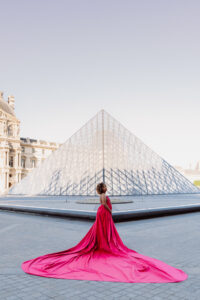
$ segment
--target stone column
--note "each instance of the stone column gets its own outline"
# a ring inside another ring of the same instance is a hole
[[[8,187],[8,184],[9,180],[8,175],[9,175],[7,170],[5,173],[5,191]]]
[[[8,156],[8,150],[6,150],[4,151],[3,160],[3,166],[6,167],[7,167],[9,162],[8,159],[9,154]]]
[[[14,161],[13,166],[16,170],[18,167],[18,154],[17,150],[15,150],[13,156]]]

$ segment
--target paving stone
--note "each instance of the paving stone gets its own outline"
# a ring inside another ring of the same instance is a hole
[[[144,254],[164,261],[187,272],[190,275],[186,281],[175,283],[133,283],[107,282],[76,280],[70,280],[40,277],[24,273],[21,267],[21,263],[26,260],[36,257],[43,254],[55,252],[69,248],[73,246],[87,233],[93,222],[86,222],[79,220],[71,220],[56,218],[48,218],[40,216],[21,214],[12,214],[8,212],[0,212],[0,228],[5,228],[9,226],[11,229],[0,231],[0,240],[2,241],[0,249],[0,300],[49,300],[53,299],[58,300],[110,299],[159,300],[200,300],[200,287],[199,282],[200,274],[200,270],[199,266],[200,262],[199,250],[200,238],[199,232],[200,224],[200,213],[194,213],[162,217],[154,219],[150,219],[126,222],[116,224],[117,229],[125,244],[132,249]]]

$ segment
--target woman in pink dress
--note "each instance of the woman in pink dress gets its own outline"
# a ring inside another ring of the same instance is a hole
[[[152,283],[177,282],[186,280],[188,276],[185,272],[157,259],[143,255],[125,246],[117,231],[112,216],[112,205],[110,199],[106,194],[107,188],[105,183],[101,182],[97,186],[96,190],[100,196],[100,205],[97,211],[96,220],[89,230],[79,243],[73,247],[65,250],[40,256],[23,262],[21,266],[24,272],[34,275],[40,276],[66,279],[87,280],[101,281],[128,282],[137,283],[135,282]]]

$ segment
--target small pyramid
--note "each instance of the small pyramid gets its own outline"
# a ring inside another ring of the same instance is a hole
[[[185,193],[200,193],[200,189],[193,184],[173,167],[147,146],[137,137],[104,110],[101,110],[63,144],[53,152],[36,168],[19,182],[10,188],[8,194],[13,195],[91,195],[97,195],[96,190],[96,185],[100,182],[105,182],[110,195],[143,195]]]

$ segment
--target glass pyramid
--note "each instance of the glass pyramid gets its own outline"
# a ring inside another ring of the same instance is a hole
[[[120,196],[121,195],[144,195],[161,194],[184,193],[200,193],[200,189],[193,184],[173,167],[147,146],[137,137],[104,110],[100,110],[95,116],[88,121],[85,125],[72,135],[69,139],[50,155],[36,168],[18,183],[10,188],[8,194],[41,195],[97,195],[96,190],[96,185],[102,181],[106,183],[110,195]]]

